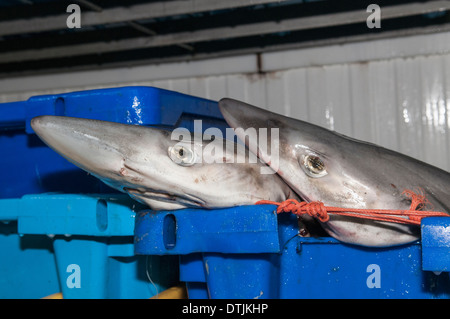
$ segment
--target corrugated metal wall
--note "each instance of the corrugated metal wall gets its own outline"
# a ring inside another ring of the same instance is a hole
[[[82,89],[128,85],[149,85],[168,89],[215,100],[225,97],[235,98],[287,115],[321,125],[352,137],[375,143],[399,151],[450,171],[450,54],[446,54],[419,56],[411,58],[394,58],[376,61],[342,63],[334,65],[312,66],[262,73],[255,73],[216,75],[198,77],[122,83],[84,87]],[[19,93],[0,96],[3,101],[20,100],[27,99],[31,95],[81,90],[77,87],[52,90]]]

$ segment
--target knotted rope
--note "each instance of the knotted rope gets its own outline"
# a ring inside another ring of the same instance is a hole
[[[254,204],[270,204],[277,205],[277,214],[282,213],[289,212],[299,216],[307,214],[318,219],[322,222],[327,222],[330,214],[368,219],[389,222],[404,224],[420,225],[422,218],[427,217],[445,216],[446,217],[450,216],[449,214],[443,212],[429,211],[422,211],[429,203],[422,191],[418,194],[410,190],[405,190],[402,194],[410,198],[411,202],[410,208],[407,210],[370,209],[345,208],[325,206],[321,201],[309,202],[300,202],[294,199],[289,199],[282,202],[277,202],[265,200],[258,201]]]

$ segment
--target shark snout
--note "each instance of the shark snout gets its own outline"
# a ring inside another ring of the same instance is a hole
[[[31,125],[36,134],[51,148],[71,162],[92,174],[105,177],[123,176],[127,174],[124,165],[125,158],[130,154],[130,147],[136,139],[136,135],[132,131],[124,129],[122,124],[100,121],[68,117],[48,116],[39,116],[31,120]]]

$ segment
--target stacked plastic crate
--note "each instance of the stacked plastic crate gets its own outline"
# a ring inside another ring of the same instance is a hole
[[[215,102],[169,91],[150,87],[125,87],[110,89],[94,90],[56,95],[37,96],[21,102],[0,104],[0,145],[2,154],[0,164],[4,169],[0,178],[0,298],[38,298],[62,291],[64,298],[147,298],[178,282],[178,256],[138,256],[134,254],[134,224],[136,212],[144,207],[123,194],[118,193],[70,163],[45,145],[34,133],[30,126],[30,120],[37,115],[57,115],[96,119],[138,125],[153,125],[167,127],[178,125],[192,128],[192,117],[203,119],[204,126],[220,124],[220,113]]]

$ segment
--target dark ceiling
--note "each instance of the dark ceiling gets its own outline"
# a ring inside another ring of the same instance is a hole
[[[257,0],[174,0],[170,1],[110,0],[57,1],[53,0],[10,0],[0,2],[0,78],[33,73],[64,72],[71,70],[103,68],[107,67],[187,60],[246,53],[258,53],[267,51],[329,44],[443,31],[449,28],[450,1],[375,1],[381,7],[381,28],[367,28],[366,20],[370,13],[365,10],[373,1],[300,0],[277,1]],[[81,10],[81,28],[68,29],[66,21],[71,13],[66,11],[69,4],[78,4]]]

